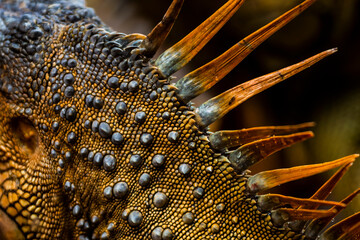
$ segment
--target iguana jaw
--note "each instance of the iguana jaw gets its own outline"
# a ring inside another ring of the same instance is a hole
[[[23,234],[20,230],[16,224],[5,212],[0,209],[0,239],[7,240],[24,240],[25,238]]]

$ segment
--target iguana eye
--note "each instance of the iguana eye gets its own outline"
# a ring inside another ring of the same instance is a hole
[[[37,148],[39,144],[39,136],[37,131],[33,125],[28,119],[21,117],[14,117],[10,122],[10,128],[14,136],[14,139],[13,139],[24,152],[29,155],[34,153]]]

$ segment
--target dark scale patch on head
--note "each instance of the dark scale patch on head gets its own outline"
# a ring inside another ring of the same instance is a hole
[[[61,118],[66,118],[66,111],[67,109],[66,108],[62,108],[59,115],[60,115]]]
[[[30,115],[32,114],[32,109],[30,108],[26,108],[25,110],[25,114]]]
[[[220,204],[216,205],[216,211],[219,212],[223,212],[225,209],[225,205],[222,203],[218,203]]]
[[[35,40],[36,40],[42,36],[43,36],[44,32],[39,28],[37,27],[33,29],[26,35],[28,35],[30,39]]]
[[[85,221],[83,229],[86,231],[88,231],[90,228],[90,223],[87,221]]]
[[[77,222],[76,226],[79,228],[83,228],[84,226],[85,220],[82,218]]]
[[[128,83],[126,82],[124,82],[120,84],[120,88],[123,92],[127,92],[128,88]]]
[[[70,181],[66,181],[64,186],[64,190],[67,192],[69,192],[71,189],[71,182]]]
[[[88,161],[92,162],[94,158],[95,154],[93,151],[91,151],[89,152],[87,157]]]
[[[123,212],[122,210],[121,217],[123,220],[127,220],[130,213],[130,210],[129,209],[125,209]]]
[[[72,157],[72,156],[71,152],[68,151],[64,153],[66,154],[63,156],[65,156],[65,160],[70,161]]]
[[[170,113],[169,112],[165,112],[162,114],[162,118],[166,120],[170,119]]]
[[[195,142],[190,142],[188,145],[188,146],[190,149],[194,149],[196,146]]]
[[[53,67],[52,69],[51,67],[50,74],[49,73],[50,77],[54,77],[57,76],[58,72],[58,69],[55,67]]]
[[[57,139],[54,143],[54,147],[56,150],[60,150],[61,146],[60,140],[59,142]]]
[[[150,100],[155,101],[158,97],[158,95],[156,91],[152,91],[149,96]]]
[[[107,230],[111,232],[115,229],[115,224],[113,223],[109,223],[108,227],[107,225]]]
[[[52,158],[56,158],[57,157],[57,153],[55,149],[51,149],[50,151],[50,155]]]
[[[61,98],[60,94],[59,93],[55,93],[52,98],[54,104],[56,104],[60,102]]]
[[[64,168],[65,167],[65,163],[64,163],[63,159],[59,159],[59,162],[58,163],[60,168]]]
[[[36,50],[36,47],[33,45],[27,45],[26,48],[26,52],[30,55],[31,55],[35,54]]]
[[[84,123],[84,127],[87,129],[90,129],[91,127],[91,122],[88,120],[87,119]]]
[[[215,225],[214,223],[211,227],[211,232],[214,233],[218,233],[220,230],[220,226],[219,225],[215,223]]]

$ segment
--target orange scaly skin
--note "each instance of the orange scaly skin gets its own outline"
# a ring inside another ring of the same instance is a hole
[[[256,193],[278,182],[264,174],[249,176],[239,161],[247,166],[264,158],[268,155],[294,143],[312,137],[311,131],[282,136],[311,126],[311,124],[274,128],[265,127],[255,131],[242,131],[243,141],[231,139],[239,133],[230,134],[229,141],[218,150],[206,129],[207,123],[215,119],[204,117],[203,109],[221,102],[221,116],[234,107],[233,103],[242,101],[300,71],[335,51],[329,50],[298,64],[252,81],[236,89],[236,98],[230,98],[231,91],[197,109],[186,103],[186,96],[177,96],[182,87],[170,85],[169,75],[185,64],[183,59],[173,68],[162,58],[156,62],[150,58],[167,35],[160,32],[169,31],[182,3],[175,0],[170,10],[176,13],[166,15],[171,20],[162,22],[150,35],[116,33],[104,26],[96,16],[79,1],[43,1],[39,3],[0,1],[0,134],[0,239],[148,239],[159,240],[182,239],[311,239],[303,231],[291,227],[288,221],[307,220],[337,215],[335,210],[315,210],[314,204],[343,208],[347,204],[324,201],[309,200],[306,206],[298,205],[293,208],[285,208],[286,201],[299,204],[299,199],[281,197],[283,204],[264,210],[276,194],[259,203]],[[352,165],[355,155],[331,163],[319,165],[307,172],[309,176],[335,167]],[[281,174],[292,180],[306,176],[296,169]],[[243,1],[229,1],[229,12],[234,13]],[[171,57],[184,50],[179,45],[164,54]],[[243,145],[239,152],[230,152],[225,148]],[[226,19],[214,23],[216,30]],[[187,57],[191,59],[197,52],[188,52]],[[192,48],[185,39],[186,51]],[[229,18],[225,13],[217,18]],[[275,170],[272,177],[280,173]],[[306,1],[309,6],[314,1]],[[326,188],[329,193],[332,185]]]

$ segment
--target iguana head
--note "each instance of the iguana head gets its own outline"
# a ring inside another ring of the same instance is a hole
[[[308,127],[312,124],[277,127],[268,127],[211,133],[207,131],[207,126],[250,97],[306,68],[336,50],[328,50],[302,62],[242,84],[194,108],[189,101],[209,88],[222,78],[259,44],[314,2],[308,0],[241,41],[218,58],[182,78],[174,85],[170,84],[171,75],[191,60],[242,4],[242,0],[231,0],[195,30],[156,59],[152,57],[169,32],[184,1],[174,0],[162,21],[147,35],[117,33],[108,28],[95,16],[93,11],[76,2],[72,4],[67,1],[39,2],[1,2],[0,20],[1,91],[0,98],[0,237],[7,239],[196,239],[300,239],[317,235],[320,229],[308,228],[308,234],[301,230],[307,221],[331,220],[346,203],[324,201],[336,181],[325,184],[318,197],[302,200],[275,194],[255,195],[279,184],[311,175],[336,167],[343,166],[334,176],[338,179],[355,159],[354,155],[329,163],[263,172],[253,176],[248,176],[247,167],[281,149],[313,136],[311,132],[293,133]],[[315,210],[320,205],[331,205],[330,210]]]

